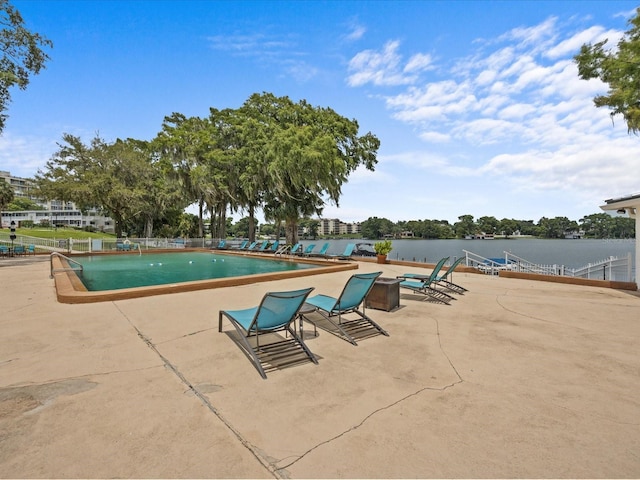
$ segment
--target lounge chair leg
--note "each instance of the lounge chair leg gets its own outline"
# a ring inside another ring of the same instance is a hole
[[[318,311],[319,314],[330,323],[338,330],[339,330],[340,334],[339,334],[334,331],[321,327],[320,328],[330,333],[351,343],[356,346],[358,345],[354,338],[347,333],[342,327],[339,323],[334,322],[326,313],[322,311]],[[313,324],[315,329],[317,326],[314,321],[310,320]],[[339,321],[341,320],[339,316]]]
[[[289,332],[296,341],[304,351],[307,355],[313,362],[313,363],[318,364],[318,362],[315,356],[308,348],[304,342],[295,332],[295,325],[293,329],[289,328],[288,329]]]
[[[363,312],[356,310],[354,312],[360,315],[362,318],[366,320],[373,326],[382,334],[389,337],[389,333],[385,330],[369,317],[368,316],[364,314],[364,309],[363,307]]]
[[[245,351],[245,353],[249,355],[250,359],[256,368],[259,372],[263,379],[268,379],[259,359],[256,354],[254,350],[249,343],[244,331],[242,331],[232,320],[232,324],[236,330],[239,336],[239,339]],[[222,319],[223,315],[226,315],[226,312],[220,310],[219,317],[219,332],[222,332]],[[257,344],[256,350],[259,346]]]

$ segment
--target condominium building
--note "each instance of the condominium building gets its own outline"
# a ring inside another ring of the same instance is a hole
[[[114,221],[109,217],[103,215],[96,210],[83,212],[72,202],[65,202],[57,200],[47,201],[37,198],[34,194],[35,189],[31,180],[19,177],[11,176],[10,172],[0,170],[0,180],[9,183],[13,189],[16,198],[26,198],[36,203],[42,209],[34,210],[13,211],[3,210],[1,214],[2,228],[8,228],[13,220],[17,226],[21,226],[26,222],[31,222],[35,225],[69,226],[83,228],[89,226],[101,231],[110,232],[114,231]]]
[[[329,236],[334,235],[357,234],[361,233],[361,225],[359,222],[349,223],[343,222],[338,219],[319,219],[320,225],[318,231],[319,235]]]

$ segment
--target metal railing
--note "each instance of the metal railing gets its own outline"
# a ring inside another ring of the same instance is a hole
[[[579,278],[620,281],[632,281],[632,261],[630,252],[626,257],[621,258],[612,256],[606,259],[587,264],[588,265],[578,268],[572,268],[557,264],[549,265],[535,264],[519,257],[508,252],[504,252],[506,257],[510,262],[510,269],[515,271],[548,275],[569,276]]]
[[[506,270],[527,273],[556,276],[567,276],[580,278],[629,282],[633,280],[634,275],[631,254],[621,258],[612,256],[608,258],[588,264],[579,268],[571,268],[564,265],[552,264],[536,264],[504,250],[505,258],[487,258],[469,251],[464,250],[466,257],[466,265],[476,268],[483,273],[496,275],[502,270]]]
[[[534,263],[505,251],[505,258],[510,262],[511,270],[519,272],[547,275],[565,275],[565,266],[538,264]]]
[[[78,270],[82,272],[83,268],[82,264],[58,252],[53,252],[50,256],[50,278],[54,278],[54,273],[66,271],[74,271]],[[60,257],[67,261],[70,266],[71,267],[67,267],[55,269],[53,267],[53,260],[54,256]],[[72,266],[75,263],[77,267]]]
[[[577,269],[570,269],[571,276],[582,278],[618,281],[632,281],[633,276],[631,255],[630,253],[625,257],[620,258],[612,256],[607,259],[592,263]]]
[[[486,274],[497,275],[502,270],[512,269],[512,263],[505,255],[505,258],[488,258],[463,249],[465,253],[465,263],[466,265],[477,269]]]

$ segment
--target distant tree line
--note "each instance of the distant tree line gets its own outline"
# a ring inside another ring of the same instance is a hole
[[[363,238],[378,239],[387,236],[398,237],[409,231],[415,238],[435,239],[463,238],[467,236],[484,234],[510,236],[515,234],[533,236],[543,238],[563,238],[568,234],[580,231],[585,238],[635,238],[635,220],[627,217],[612,216],[606,213],[597,213],[585,216],[578,221],[570,220],[566,217],[542,218],[536,223],[532,220],[503,219],[499,220],[492,216],[484,216],[475,220],[472,215],[463,215],[458,218],[458,222],[451,224],[446,220],[414,220],[394,222],[386,218],[370,217],[361,224]]]

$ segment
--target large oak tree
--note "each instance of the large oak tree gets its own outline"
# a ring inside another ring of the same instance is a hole
[[[615,49],[606,40],[593,44],[584,44],[581,48],[580,53],[574,57],[578,67],[579,76],[586,80],[597,78],[607,84],[609,89],[606,95],[599,95],[594,98],[595,107],[606,107],[611,109],[611,116],[622,115],[627,124],[629,132],[640,133],[640,9],[636,9],[636,14],[629,22],[630,28],[619,41]]]
[[[380,142],[371,132],[358,136],[359,125],[356,120],[349,120],[329,108],[315,107],[303,100],[296,103],[285,97],[277,97],[268,93],[252,95],[241,109],[255,121],[255,139],[251,145],[255,164],[253,168],[261,179],[264,196],[264,212],[269,219],[285,221],[287,243],[293,244],[297,242],[297,225],[301,218],[313,215],[320,215],[326,202],[339,203],[342,185],[347,182],[349,175],[360,166],[373,170],[377,161],[376,157]]]
[[[31,32],[25,28],[23,19],[19,11],[6,0],[0,0],[0,133],[4,128],[7,117],[5,113],[11,100],[10,89],[15,86],[24,90],[29,83],[30,77],[39,73],[49,58],[43,49],[53,46],[52,42],[40,34]]]
[[[74,202],[81,210],[99,209],[115,220],[115,234],[121,238],[124,227],[139,223],[143,225],[146,234],[151,235],[151,226],[154,219],[162,215],[167,208],[175,208],[184,209],[188,204],[181,200],[172,184],[171,179],[163,178],[152,151],[146,142],[130,139],[108,143],[98,136],[94,137],[88,145],[84,144],[80,138],[66,133],[59,149],[47,163],[44,170],[40,170],[36,176],[36,181],[40,194],[44,198]]]

